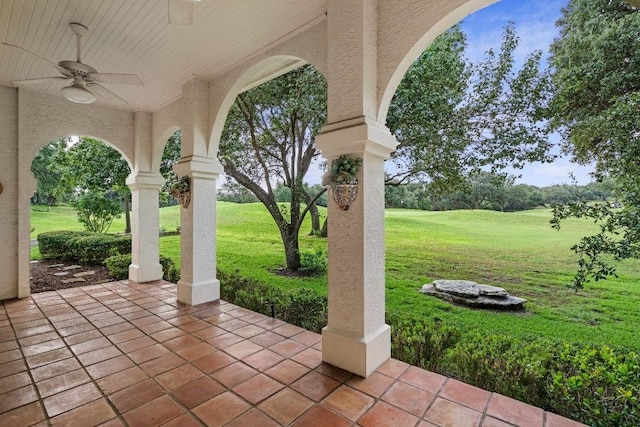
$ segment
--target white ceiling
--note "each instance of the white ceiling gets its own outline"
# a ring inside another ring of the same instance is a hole
[[[169,25],[167,18],[168,0],[0,0],[0,42],[14,44],[56,63],[62,60],[75,60],[75,37],[68,24],[76,21],[88,27],[88,34],[82,38],[82,62],[106,73],[136,73],[144,83],[144,87],[109,84],[104,86],[129,101],[126,109],[152,111],[180,97],[182,84],[194,75],[207,80],[223,73],[237,64],[274,44],[294,35],[299,30],[323,18],[326,10],[326,0],[204,0],[194,4],[194,21],[191,26]],[[54,67],[7,46],[0,45],[0,84],[11,85],[10,81],[60,75]],[[59,94],[59,89],[69,83],[59,82],[29,85],[29,88]]]

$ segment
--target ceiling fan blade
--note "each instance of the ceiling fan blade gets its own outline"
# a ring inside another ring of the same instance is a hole
[[[47,63],[59,70],[62,74],[66,76],[70,76],[69,71],[62,67],[40,56],[21,47],[8,43],[2,42],[1,44],[18,50],[34,58]]]
[[[120,84],[133,85],[144,85],[143,83],[137,75],[133,74],[107,73],[90,73],[89,78],[97,82],[106,83]]]
[[[19,80],[15,80],[10,83],[14,84],[35,84],[49,82],[56,80],[69,80],[70,78],[58,76],[56,77],[48,77],[29,79]]]
[[[177,0],[168,0],[168,20],[169,24],[180,25],[188,25],[192,24],[193,20],[193,1]]]
[[[110,104],[119,105],[124,105],[128,104],[127,101],[122,98],[100,84],[94,83],[87,84],[87,88],[97,96],[101,98]]]

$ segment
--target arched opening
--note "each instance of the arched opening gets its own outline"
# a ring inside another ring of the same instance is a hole
[[[125,181],[130,172],[129,162],[121,153],[102,140],[86,136],[68,136],[56,139],[42,147],[34,157],[31,164],[31,170],[36,182],[36,189],[31,199],[30,220],[30,238],[31,258],[42,259],[31,263],[31,292],[37,292],[94,283],[111,279],[109,272],[102,263],[105,259],[97,259],[100,251],[96,249],[78,247],[72,251],[70,239],[81,236],[70,232],[100,234],[127,234],[131,233],[130,220],[130,193]],[[121,242],[122,250],[126,253],[131,249],[126,247],[126,242]]]
[[[222,135],[218,155],[227,177],[227,188],[233,190],[238,185],[251,192],[267,211],[277,230],[284,248],[284,269],[290,274],[297,274],[301,268],[301,254],[307,251],[300,248],[299,237],[304,217],[308,213],[312,219],[312,227],[315,233],[321,233],[320,213],[314,199],[322,189],[308,185],[308,175],[313,165],[318,163],[319,154],[315,148],[314,138],[326,121],[326,82],[320,73],[309,64],[289,72],[239,94],[229,112]]]
[[[181,225],[180,210],[181,204],[176,195],[172,194],[172,190],[180,179],[173,170],[173,166],[180,160],[182,147],[181,140],[181,130],[177,129],[172,132],[164,145],[159,167],[159,171],[165,182],[159,190],[160,224],[159,233],[160,237],[159,246],[161,256],[163,260],[164,278],[175,283],[179,280],[179,268],[181,260],[180,241]],[[172,260],[167,262],[166,258]]]

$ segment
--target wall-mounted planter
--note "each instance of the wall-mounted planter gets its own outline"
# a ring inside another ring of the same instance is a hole
[[[191,200],[190,190],[189,192],[180,192],[172,193],[172,196],[180,203],[182,207],[186,209],[189,205]]]
[[[356,200],[358,191],[358,186],[357,181],[356,183],[346,184],[332,184],[332,190],[333,198],[337,205],[343,210],[348,210],[351,204]]]
[[[187,209],[191,201],[190,186],[190,181],[191,181],[189,176],[184,176],[171,186],[170,190],[171,195],[181,204],[183,208]]]
[[[332,161],[329,178],[330,178],[332,192],[334,200],[341,210],[348,210],[351,204],[356,200],[358,191],[358,181],[356,177],[359,170],[362,165],[362,158],[353,158],[342,155]]]

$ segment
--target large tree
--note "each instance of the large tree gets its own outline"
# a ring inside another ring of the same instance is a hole
[[[71,146],[57,157],[63,171],[60,184],[63,189],[79,191],[85,193],[103,194],[109,192],[115,193],[120,199],[124,208],[126,220],[125,233],[131,233],[130,212],[130,192],[125,180],[130,173],[130,168],[119,152],[98,140],[83,136],[79,142]]]
[[[469,176],[487,167],[497,172],[508,167],[519,168],[532,161],[552,161],[544,114],[550,88],[548,76],[541,68],[541,51],[535,51],[528,55],[519,67],[514,56],[519,41],[513,23],[504,28],[501,45],[499,51],[489,50],[479,63],[471,63],[465,58],[466,38],[460,27],[455,26],[437,38],[409,69],[398,88],[390,106],[387,125],[400,143],[391,160],[394,167],[388,180],[396,184],[414,180],[430,181],[431,188],[445,192],[465,185]]]
[[[37,189],[32,199],[33,204],[43,204],[52,205],[56,203],[58,198],[63,195],[59,190],[61,177],[63,172],[56,159],[67,148],[67,138],[61,138],[55,140],[41,148],[32,161],[31,170],[37,181]]]
[[[226,174],[253,193],[264,205],[277,225],[284,245],[287,270],[296,271],[300,268],[299,232],[304,218],[303,204],[315,208],[313,200],[316,195],[310,194],[304,184],[304,178],[317,154],[314,138],[326,120],[326,85],[322,76],[310,66],[304,66],[239,95],[229,113],[220,145],[219,157]],[[279,183],[290,189],[290,203],[285,209],[276,200],[275,190]]]
[[[597,280],[615,274],[615,266],[605,261],[608,254],[617,260],[640,256],[640,116],[637,111],[640,104],[640,16],[636,8],[621,0],[571,0],[558,23],[560,35],[551,46],[552,56],[554,93],[550,113],[553,127],[561,132],[565,141],[564,149],[579,163],[595,163],[595,176],[599,179],[610,178],[615,184],[616,194],[622,203],[622,209],[614,209],[608,203],[590,204],[585,201],[556,206],[552,224],[558,229],[562,219],[569,217],[585,217],[595,220],[600,226],[600,233],[585,237],[573,247],[579,258],[579,268],[572,285],[578,289],[591,279]]]
[[[497,169],[522,166],[527,161],[548,159],[549,145],[542,116],[548,91],[548,79],[540,70],[541,52],[535,52],[527,57],[518,71],[514,69],[514,52],[519,42],[512,25],[506,27],[499,52],[489,51],[482,62],[472,65],[464,58],[465,36],[457,26],[440,36],[416,61],[408,71],[391,103],[387,124],[399,141],[398,150],[392,155],[393,169],[387,182],[398,185],[405,182],[428,180],[432,189],[450,189],[466,183],[468,175],[488,166]],[[306,204],[314,218],[318,218],[313,196],[303,184],[304,177],[317,154],[313,138],[325,121],[326,100],[324,79],[311,67],[307,66],[239,95],[229,115],[221,143],[219,156],[226,173],[257,196],[271,214],[280,231],[285,248],[288,269],[297,270],[300,265],[298,234],[304,215],[301,205]],[[289,189],[291,196],[290,208],[283,210],[277,202],[278,183]],[[314,228],[318,228],[320,222],[315,219]]]

